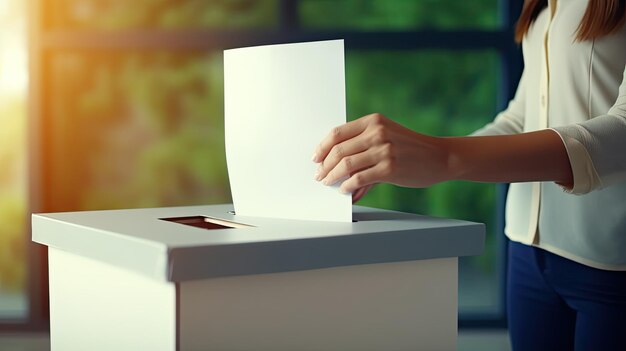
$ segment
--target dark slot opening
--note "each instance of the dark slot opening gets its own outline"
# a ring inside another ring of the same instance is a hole
[[[214,218],[203,216],[189,216],[187,217],[183,217],[161,218],[159,219],[163,220],[191,226],[205,229],[209,230],[218,229],[237,229],[241,228],[252,227],[250,225]]]

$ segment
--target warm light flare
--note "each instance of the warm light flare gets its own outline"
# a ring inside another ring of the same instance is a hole
[[[6,17],[8,13],[9,7],[9,1],[11,0],[0,0],[0,18]]]
[[[0,49],[0,96],[11,96],[24,94],[26,92],[28,80],[27,77],[27,59],[26,46],[24,42],[25,38],[16,30],[0,33],[0,42],[2,42]]]
[[[20,1],[6,0],[0,0],[0,99],[4,99],[19,96],[23,96],[26,92],[28,80],[27,77],[27,50],[25,26],[22,10],[23,5],[19,5]]]

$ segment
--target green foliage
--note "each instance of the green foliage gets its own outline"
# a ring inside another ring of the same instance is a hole
[[[85,28],[105,30],[116,30],[148,27],[169,29],[182,28],[265,28],[276,27],[278,20],[278,0],[133,0],[132,3],[116,0],[57,0],[54,6],[50,6],[50,15],[53,26],[58,27]]]
[[[347,28],[361,30],[403,30],[420,28],[451,29],[465,28],[482,29],[493,29],[499,26],[498,9],[498,0],[463,1],[447,0],[383,0],[300,0],[300,17],[304,27],[319,28]]]
[[[221,54],[173,54],[160,52],[147,54],[131,53],[119,55],[97,56],[66,53],[54,57],[54,73],[58,83],[55,90],[55,98],[60,108],[54,111],[53,117],[57,122],[51,135],[59,147],[51,150],[52,158],[60,161],[52,165],[52,176],[55,186],[50,197],[51,205],[55,210],[70,210],[185,205],[224,202],[230,200],[225,161],[223,133],[223,84]],[[67,135],[71,135],[71,146],[63,139]],[[74,116],[69,121],[66,116]]]

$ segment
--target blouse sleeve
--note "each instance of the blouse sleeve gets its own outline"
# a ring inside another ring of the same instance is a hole
[[[573,174],[574,183],[572,189],[565,189],[565,191],[575,194],[583,194],[621,182],[626,181],[626,66],[619,90],[618,96],[614,104],[605,115],[601,115],[580,123],[553,128],[561,137],[567,150]]]
[[[525,115],[526,93],[525,73],[522,73],[515,96],[509,103],[507,108],[501,112],[495,117],[494,121],[488,124],[471,134],[473,136],[502,135],[523,133]]]

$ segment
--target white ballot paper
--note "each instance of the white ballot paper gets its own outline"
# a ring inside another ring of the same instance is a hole
[[[344,55],[343,40],[326,41],[264,46],[224,50],[225,138],[227,163],[233,203],[237,215],[323,221],[352,222],[351,195],[339,193],[338,186],[328,187],[314,180],[314,175],[317,165],[311,159],[315,147],[333,128],[346,122]]]

